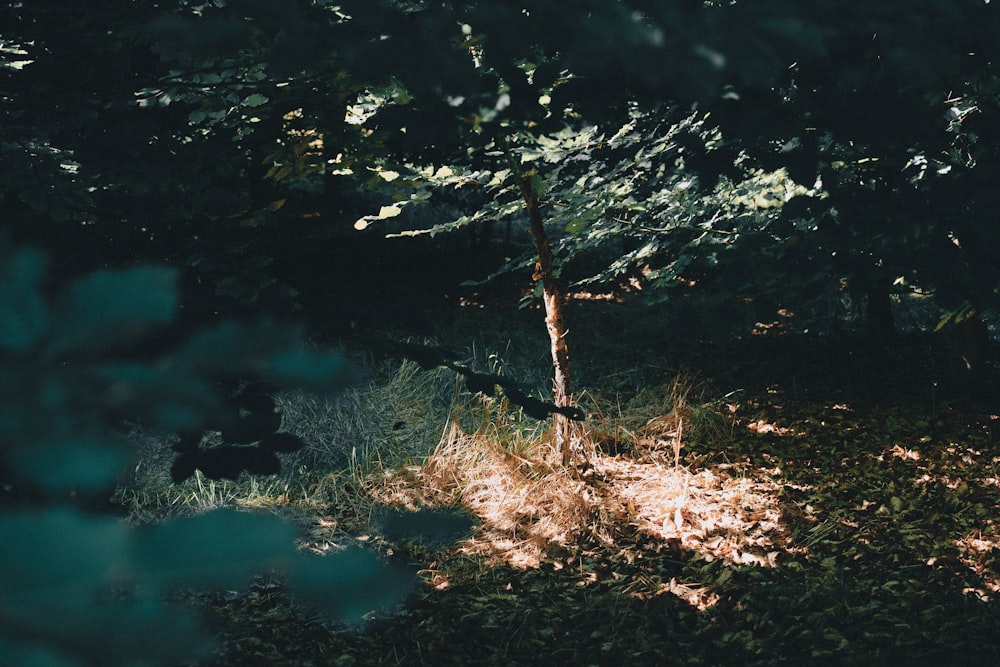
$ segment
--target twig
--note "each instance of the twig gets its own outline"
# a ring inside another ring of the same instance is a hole
[[[668,233],[677,230],[682,230],[700,232],[704,234],[708,233],[728,236],[736,236],[741,232],[699,227],[691,225],[674,225],[669,227],[661,228],[649,227],[633,221],[606,214],[605,217],[614,222],[633,227],[640,230],[655,233]],[[711,224],[719,218],[720,213],[716,212],[707,224]]]

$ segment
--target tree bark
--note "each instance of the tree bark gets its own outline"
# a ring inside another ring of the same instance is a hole
[[[542,286],[546,328],[548,333],[554,373],[553,391],[555,406],[568,408],[572,403],[572,385],[566,329],[563,313],[563,299],[554,274],[552,252],[545,229],[537,195],[532,182],[532,175],[521,172],[505,138],[504,146],[508,161],[514,176],[517,180],[521,196],[525,204],[529,220],[529,230],[537,255],[533,279]],[[572,460],[571,420],[561,413],[553,413],[553,423],[556,449],[560,452],[563,466],[569,466]]]
[[[949,361],[950,379],[955,391],[973,399],[981,398],[984,392],[986,382],[989,341],[989,332],[986,323],[978,313],[974,312],[954,323],[951,328]]]
[[[888,286],[883,284],[871,285],[867,291],[866,316],[868,331],[875,341],[885,344],[891,342],[895,334],[895,324],[892,309],[892,302]]]

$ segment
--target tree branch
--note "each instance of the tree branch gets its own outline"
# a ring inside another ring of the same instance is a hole
[[[705,234],[714,234],[728,236],[738,236],[740,232],[701,227],[690,225],[676,225],[664,228],[658,228],[650,227],[631,221],[608,214],[604,214],[606,218],[614,222],[632,227],[647,232],[663,234],[677,230],[681,230],[699,232]],[[718,211],[707,223],[710,224],[717,220],[720,215]]]

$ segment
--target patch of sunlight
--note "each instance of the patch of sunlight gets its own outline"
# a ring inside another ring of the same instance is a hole
[[[372,470],[355,478],[369,503],[406,509],[460,506],[477,516],[479,526],[452,549],[452,557],[478,568],[501,564],[521,569],[541,567],[578,572],[581,586],[603,579],[608,572],[589,566],[597,561],[609,567],[628,595],[644,599],[670,593],[699,609],[709,608],[721,599],[711,583],[656,576],[644,566],[662,549],[684,551],[707,562],[719,561],[724,567],[776,567],[781,552],[801,552],[803,547],[792,540],[792,524],[816,521],[780,499],[785,480],[774,478],[774,472],[744,464],[720,464],[692,471],[683,466],[680,452],[687,432],[702,440],[710,432],[686,398],[687,391],[674,386],[670,392],[670,406],[661,405],[657,413],[641,415],[644,425],[627,432],[632,442],[625,454],[602,448],[601,430],[582,425],[575,435],[575,448],[587,462],[575,470],[564,469],[551,443],[551,432],[525,431],[493,410],[487,424],[461,419],[461,409],[454,413],[436,448],[424,460],[393,469]],[[758,422],[757,431],[788,434],[791,430]]]
[[[489,438],[464,432],[454,423],[442,442],[422,466],[413,466],[371,477],[368,491],[377,502],[402,507],[463,505],[482,521],[478,531],[461,545],[461,553],[528,569],[558,559],[582,543],[616,547],[628,525],[668,543],[700,553],[707,561],[721,559],[733,565],[775,566],[779,551],[786,547],[788,531],[782,524],[778,496],[780,486],[764,472],[737,465],[721,465],[694,473],[667,461],[673,461],[674,451],[662,451],[663,457],[645,456],[641,460],[590,453],[590,470],[582,477],[573,475],[539,455],[545,443],[516,455]]]
[[[569,300],[592,301],[602,301],[620,303],[624,303],[624,298],[619,294],[612,292],[598,292],[586,290],[577,290],[568,292],[566,296]],[[641,289],[640,285],[635,287],[636,290]]]
[[[721,559],[736,565],[774,566],[787,538],[787,530],[783,528],[778,500],[779,485],[764,475],[749,477],[747,468],[727,465],[702,470],[696,474],[682,468],[654,463],[635,463],[622,460],[609,459],[598,463],[604,468],[615,495],[621,499],[633,521],[641,530],[667,541],[676,541],[681,547],[699,552],[707,560]]]
[[[984,530],[978,530],[958,540],[953,540],[952,544],[960,550],[959,561],[979,578],[979,586],[968,586],[963,589],[963,593],[967,595],[973,595],[985,602],[989,602],[995,599],[1000,592],[1000,577],[994,564],[994,556],[1000,549],[1000,531],[995,523],[990,521]],[[935,559],[931,558],[927,564],[933,568]]]
[[[464,433],[457,423],[453,423],[439,446],[428,458],[424,466],[411,466],[394,473],[389,473],[368,491],[380,502],[401,507],[449,506],[459,503],[477,515],[482,523],[479,531],[462,545],[462,552],[521,568],[538,567],[552,549],[567,546],[588,518],[593,498],[585,492],[581,482],[542,460],[513,454],[490,438]]]
[[[680,582],[675,578],[671,578],[669,582],[659,583],[649,578],[641,577],[631,584],[626,590],[630,595],[641,600],[647,600],[663,594],[671,594],[681,599],[699,611],[704,611],[716,605],[722,597],[711,588],[699,585],[692,585]]]
[[[793,435],[793,430],[787,427],[782,427],[762,419],[746,424],[747,430],[760,434],[771,434],[780,436]]]
[[[908,448],[903,447],[897,443],[895,445],[887,451],[893,456],[905,460],[910,460],[917,461],[922,459],[923,455],[918,451]]]

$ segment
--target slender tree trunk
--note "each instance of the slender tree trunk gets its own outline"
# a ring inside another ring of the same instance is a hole
[[[888,343],[893,339],[895,332],[895,324],[892,309],[890,291],[887,284],[878,284],[870,286],[867,292],[867,325],[869,333],[875,340],[881,343]]]
[[[529,231],[536,250],[537,257],[533,277],[535,281],[541,283],[554,375],[554,405],[565,408],[572,404],[572,385],[569,358],[569,351],[566,339],[567,331],[563,315],[563,299],[553,271],[553,257],[541,214],[537,194],[532,183],[532,175],[523,173],[513,155],[508,142],[504,138],[503,143],[506,155],[513,174],[517,181],[529,217]],[[567,416],[555,412],[553,416],[556,448],[561,454],[563,466],[569,466],[572,458],[571,437],[572,433],[571,422]]]
[[[977,399],[982,397],[986,383],[989,342],[989,332],[986,323],[974,310],[972,314],[953,324],[951,328],[950,351],[949,359],[951,382],[954,386],[954,390],[970,398]]]

